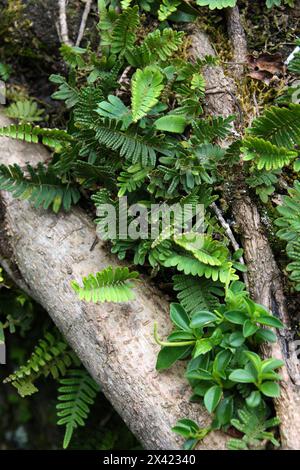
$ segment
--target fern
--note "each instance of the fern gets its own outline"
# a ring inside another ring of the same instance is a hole
[[[126,194],[134,191],[142,186],[149,173],[151,169],[147,167],[144,168],[139,164],[128,166],[125,171],[122,171],[118,177],[118,184],[119,188],[118,196],[121,197]]]
[[[249,161],[253,160],[258,170],[266,169],[267,171],[271,170],[282,169],[285,165],[289,165],[291,161],[297,157],[297,152],[288,149],[283,147],[278,147],[260,138],[251,137],[244,139],[243,146],[241,150],[244,154],[244,160]]]
[[[200,279],[191,276],[181,275],[173,275],[174,289],[177,293],[178,299],[188,314],[192,315],[198,311],[204,310],[209,311],[213,311],[219,307],[220,303],[217,297],[223,295],[221,284],[215,283],[210,280]]]
[[[163,76],[159,69],[153,66],[149,66],[142,70],[138,69],[132,78],[131,84],[132,98],[132,113],[133,121],[136,122],[148,113],[158,101],[158,98],[163,88]]]
[[[121,156],[134,163],[140,162],[144,166],[154,166],[156,159],[156,151],[163,151],[164,148],[161,144],[161,139],[156,137],[139,135],[135,130],[125,132],[121,131],[122,123],[106,118],[106,119],[97,122],[94,126],[96,132],[95,136],[99,143],[113,150],[119,150]]]
[[[212,10],[217,9],[221,9],[229,7],[234,7],[236,4],[236,0],[196,0],[196,4],[200,6],[207,6]]]
[[[195,138],[193,139],[197,141],[197,144],[202,143],[210,143],[218,139],[224,139],[231,131],[232,127],[232,123],[236,117],[232,116],[229,116],[226,118],[219,116],[217,117],[213,117],[208,119],[204,119],[193,122],[192,127]]]
[[[41,207],[48,209],[52,204],[52,209],[56,214],[62,206],[66,212],[70,210],[72,204],[76,204],[80,198],[80,194],[77,188],[71,185],[63,185],[59,179],[51,168],[45,168],[40,162],[35,170],[29,163],[27,167],[28,176],[26,176],[17,164],[9,166],[0,165],[0,189],[11,192],[14,197],[29,200],[33,203],[36,208]]]
[[[4,383],[10,383],[17,388],[18,392],[22,397],[33,394],[38,390],[35,385],[35,381],[41,376],[46,377],[50,375],[55,379],[65,374],[68,367],[74,362],[76,363],[76,359],[73,353],[65,342],[58,336],[50,333],[46,333],[44,338],[40,339],[31,356],[25,365],[21,366],[18,370],[9,376],[4,381]]]
[[[22,124],[18,125],[12,124],[11,125],[0,128],[0,136],[9,137],[15,139],[23,140],[27,142],[37,143],[40,142],[47,146],[51,147],[55,149],[60,149],[63,143],[73,141],[72,137],[65,131],[57,129],[53,129],[41,128],[38,126],[33,126],[30,124]]]
[[[264,406],[260,406],[253,409],[245,408],[238,411],[238,415],[239,419],[232,419],[231,423],[238,431],[243,433],[244,435],[242,439],[229,439],[227,446],[229,450],[243,450],[256,448],[264,448],[264,441],[270,441],[274,446],[279,447],[279,442],[274,437],[273,433],[268,431],[267,430],[280,424],[280,420],[277,418],[266,420],[266,411]]]
[[[109,267],[99,272],[95,276],[91,274],[87,277],[83,277],[83,288],[75,281],[72,282],[72,286],[74,290],[78,295],[81,300],[96,302],[126,302],[135,298],[132,289],[135,281],[138,277],[138,272],[129,272],[128,267],[121,268],[121,267],[113,269],[112,267]]]
[[[45,110],[38,108],[37,103],[31,100],[25,100],[23,101],[18,101],[12,104],[5,110],[5,114],[10,118],[17,119],[21,122],[25,123],[37,122],[43,120],[42,116]]]
[[[181,4],[181,0],[162,0],[158,11],[158,18],[160,21],[164,21],[173,13],[177,11],[177,7]]]
[[[156,30],[147,35],[141,45],[137,46],[128,50],[126,54],[126,60],[132,65],[136,67],[141,67],[159,62],[160,61],[164,62],[176,52],[182,43],[183,39],[183,33],[175,31],[170,28],[166,28],[161,31]]]
[[[274,222],[281,229],[277,232],[277,236],[282,239],[288,241],[292,241],[297,240],[300,236],[300,182],[295,180],[294,187],[288,190],[289,195],[283,197],[283,204],[277,207],[277,211],[281,216]]]
[[[295,145],[300,145],[300,104],[290,104],[288,108],[272,107],[265,111],[264,115],[254,120],[251,127],[246,131],[252,136],[257,137],[268,141],[275,145],[289,149],[293,149]]]
[[[61,402],[56,405],[58,420],[57,424],[62,425],[66,427],[63,445],[64,450],[69,446],[74,430],[79,426],[84,426],[90,412],[90,408],[93,404],[96,396],[99,391],[99,387],[91,377],[86,370],[80,369],[75,370],[68,370],[66,376],[59,380],[60,387],[58,389],[58,401]]]
[[[120,53],[125,54],[126,50],[131,48],[133,46],[136,39],[136,31],[140,23],[139,18],[138,6],[134,6],[136,7],[128,8],[120,15],[115,23],[112,35],[112,43],[111,47],[112,53],[116,54]]]

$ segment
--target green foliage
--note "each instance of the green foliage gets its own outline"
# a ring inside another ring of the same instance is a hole
[[[132,92],[132,111],[133,121],[136,122],[149,113],[149,112],[155,105],[158,101],[158,98],[163,88],[163,76],[159,69],[153,66],[149,66],[142,70],[138,69],[132,78],[131,86]]]
[[[6,108],[5,112],[7,116],[11,118],[16,119],[20,122],[28,123],[40,121],[44,118],[42,117],[44,110],[38,108],[37,103],[31,100],[26,100],[24,101],[18,101],[12,104]]]
[[[262,342],[273,340],[273,333],[269,336],[265,327],[283,328],[282,322],[268,313],[265,308],[251,300],[240,282],[234,281],[226,290],[225,302],[214,309],[184,308],[183,304],[171,304],[170,316],[175,328],[165,341],[160,339],[155,327],[155,339],[162,347],[157,360],[157,370],[163,370],[170,367],[175,361],[189,358],[186,375],[193,390],[192,400],[201,400],[208,412],[214,414],[214,419],[210,430],[217,429],[232,424],[238,426],[235,414],[238,406],[243,401],[252,411],[247,414],[238,415],[247,418],[241,430],[245,433],[244,443],[252,445],[254,440],[267,438],[274,442],[272,434],[264,434],[264,430],[270,426],[258,413],[261,408],[265,409],[267,397],[279,397],[280,391],[278,383],[281,378],[276,371],[284,362],[272,358],[263,360],[252,350]],[[194,424],[184,421],[178,423],[174,430],[186,438],[186,446],[193,448],[198,440],[202,438],[202,431]],[[251,420],[252,416],[259,417],[256,428]],[[255,428],[258,434],[253,434]],[[279,422],[273,420],[274,425]]]
[[[83,278],[83,288],[75,281],[72,282],[72,286],[74,290],[79,296],[80,300],[91,301],[95,303],[98,302],[126,302],[132,300],[134,296],[132,289],[134,285],[133,281],[137,279],[139,275],[137,272],[130,272],[127,267],[122,268],[120,267],[113,269],[111,266],[94,275],[90,274],[89,276]]]
[[[216,9],[221,9],[229,7],[234,7],[236,4],[236,0],[196,0],[196,4],[200,6],[209,6],[209,8],[213,10]]]
[[[238,450],[261,449],[265,447],[263,441],[270,441],[275,447],[279,447],[279,442],[274,437],[273,433],[267,430],[280,424],[280,420],[277,418],[272,418],[266,421],[266,411],[264,406],[259,406],[258,408],[252,409],[246,407],[238,411],[238,419],[232,419],[231,423],[238,431],[243,433],[244,435],[242,439],[230,439],[227,445],[229,450]]]
[[[20,124],[18,125],[12,124],[7,126],[0,128],[0,136],[4,136],[16,139],[23,140],[27,142],[38,143],[40,142],[47,146],[54,148],[59,149],[64,142],[68,142],[72,141],[72,138],[66,131],[58,129],[53,129],[41,128],[38,126],[33,126],[30,124]]]
[[[76,187],[64,183],[64,186],[51,168],[45,168],[40,162],[35,170],[29,163],[26,168],[27,176],[17,164],[8,166],[0,165],[0,189],[10,191],[14,197],[29,200],[33,203],[36,208],[41,207],[47,209],[52,206],[53,211],[57,213],[62,206],[64,210],[69,211],[72,204],[76,204],[80,198],[80,194]]]
[[[85,369],[77,369],[75,370],[68,370],[64,378],[59,379],[58,397],[57,412],[58,420],[57,425],[63,425],[66,427],[63,445],[64,450],[68,447],[75,429],[79,426],[84,426],[87,418],[90,412],[90,409],[94,402],[96,396],[99,391],[99,387]]]
[[[279,228],[277,235],[280,238],[288,242],[286,249],[288,258],[292,260],[286,268],[289,274],[290,279],[294,284],[296,291],[300,291],[300,182],[296,181],[295,180],[294,187],[288,190],[289,195],[283,197],[283,204],[276,209],[280,215],[280,217],[276,219],[275,223]]]
[[[10,383],[17,388],[18,392],[22,397],[33,394],[38,391],[35,381],[42,376],[47,377],[50,375],[55,379],[61,376],[65,375],[67,368],[73,363],[77,361],[73,353],[69,348],[67,344],[56,334],[46,333],[44,338],[40,339],[31,356],[28,360],[26,364],[22,366],[16,371],[5,379],[3,383]]]
[[[241,149],[244,154],[244,160],[249,161],[253,160],[258,170],[266,169],[267,171],[272,170],[280,169],[284,167],[289,165],[291,161],[297,157],[297,152],[288,149],[283,147],[279,147],[274,145],[269,142],[259,138],[248,138],[243,141],[243,148]]]
[[[128,8],[120,15],[115,23],[112,35],[112,53],[117,54],[119,53],[124,54],[129,49],[133,46],[136,38],[136,31],[140,23],[139,18],[138,6],[132,8]]]

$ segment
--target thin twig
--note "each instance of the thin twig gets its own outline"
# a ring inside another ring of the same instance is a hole
[[[85,7],[83,13],[79,30],[75,45],[78,46],[79,46],[83,37],[86,26],[86,23],[91,9],[92,1],[94,0],[86,0]]]
[[[216,204],[216,203],[213,202],[210,206],[214,212],[218,220],[223,228],[224,228],[226,235],[230,241],[234,250],[236,251],[240,249],[240,247],[234,236],[229,224],[226,221],[221,211]],[[243,272],[243,278],[246,285],[247,287],[248,285],[248,281],[247,274]],[[239,259],[239,262],[243,265],[245,265],[244,259],[242,255]]]
[[[59,20],[61,41],[65,44],[69,45],[73,45],[72,44],[69,38],[68,32],[68,28],[66,10],[66,4],[67,4],[66,0],[58,0],[59,8]]]

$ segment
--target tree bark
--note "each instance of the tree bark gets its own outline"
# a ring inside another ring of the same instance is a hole
[[[293,336],[290,319],[287,312],[281,274],[277,265],[261,221],[258,209],[249,196],[239,174],[237,178],[237,185],[235,193],[225,197],[232,210],[243,244],[245,259],[248,269],[251,297],[257,302],[265,306],[284,322],[287,327],[283,330],[277,331],[278,342],[271,344],[268,348],[264,348],[263,352],[267,357],[272,356],[284,361],[285,365],[280,372],[282,376],[281,387],[281,397],[275,401],[276,412],[281,421],[280,430],[282,449],[300,449],[300,389],[299,385],[300,369],[299,361],[295,355],[291,355]],[[206,106],[209,114],[213,114],[226,116],[242,112],[235,96],[236,89],[233,77],[227,77],[221,66],[215,67],[205,67],[204,74],[208,89],[214,89],[221,92],[207,95]],[[244,61],[243,56],[246,52],[245,37],[242,33],[237,9],[228,13],[229,25],[229,32],[233,34],[232,39],[234,54],[236,62]],[[207,35],[194,28],[192,36],[191,56],[202,58],[206,55],[216,55]],[[234,76],[238,78],[241,73],[241,69],[235,69]]]
[[[135,288],[136,297],[134,301],[120,304],[110,303],[94,305],[79,301],[69,284],[74,278],[78,281],[85,275],[96,272],[110,265],[120,265],[103,242],[99,242],[93,251],[89,251],[95,238],[95,227],[83,210],[76,208],[71,213],[55,215],[42,210],[36,210],[27,202],[13,199],[8,193],[2,191],[0,199],[0,262],[16,283],[44,307],[85,366],[100,385],[103,392],[146,449],[180,449],[183,441],[170,430],[177,420],[187,416],[203,427],[210,422],[210,416],[197,404],[188,403],[191,390],[185,378],[183,365],[176,365],[166,372],[159,373],[154,369],[159,348],[153,338],[153,325],[157,320],[161,335],[167,335],[171,329],[168,303],[162,294],[145,278]],[[48,152],[40,146],[0,137],[0,163],[24,165],[28,160],[33,165],[50,157]],[[208,435],[198,449],[224,449],[227,437],[219,431]],[[0,126],[8,122],[0,115]]]

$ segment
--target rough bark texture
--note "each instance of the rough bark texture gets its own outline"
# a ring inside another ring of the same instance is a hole
[[[282,359],[286,364],[281,370],[282,379],[281,386],[281,396],[275,403],[277,414],[281,421],[280,429],[282,448],[287,449],[300,449],[300,387],[296,383],[299,376],[299,362],[297,358],[289,356],[289,345],[292,340],[292,334],[289,318],[287,314],[281,276],[261,221],[258,209],[248,195],[243,186],[229,201],[240,233],[241,233],[246,262],[248,266],[248,276],[250,284],[250,292],[253,299],[257,302],[265,306],[284,322],[287,328],[277,333],[278,342],[270,346],[264,353]],[[218,115],[226,116],[236,113],[237,102],[234,98],[235,88],[233,80],[225,75],[221,67],[212,68],[208,67],[204,72],[208,90],[213,87],[224,91],[216,99],[216,95],[207,95],[207,109]],[[241,26],[237,27],[238,17],[238,11],[228,13],[229,23],[229,30],[233,34],[232,40],[236,62],[243,61],[243,56],[246,52],[245,37],[240,34]],[[201,32],[194,29],[192,42],[191,53],[194,57],[203,57],[208,54],[213,55],[215,54],[207,36]],[[238,36],[234,35],[233,31],[238,31]],[[241,73],[239,69],[236,76]]]
[[[159,291],[148,280],[143,280],[136,288],[136,301],[122,304],[111,303],[94,305],[80,302],[70,286],[71,279],[81,280],[82,276],[101,270],[109,265],[117,265],[118,261],[101,242],[90,252],[95,236],[95,227],[83,211],[77,208],[68,214],[54,215],[48,212],[35,210],[29,203],[12,199],[10,195],[3,192],[0,199],[0,262],[10,273],[15,281],[46,309],[67,340],[123,419],[147,449],[180,449],[183,441],[170,430],[179,418],[188,417],[204,426],[211,420],[198,404],[188,403],[191,390],[184,378],[184,366],[175,366],[170,371],[159,373],[155,371],[156,358],[159,348],[153,340],[153,324],[157,320],[161,335],[166,335],[171,329],[168,304]],[[23,165],[27,160],[34,164],[49,157],[47,151],[39,146],[2,138],[0,142],[0,163]],[[210,433],[198,449],[225,449],[226,438],[223,433]],[[6,122],[0,114],[0,126]]]

